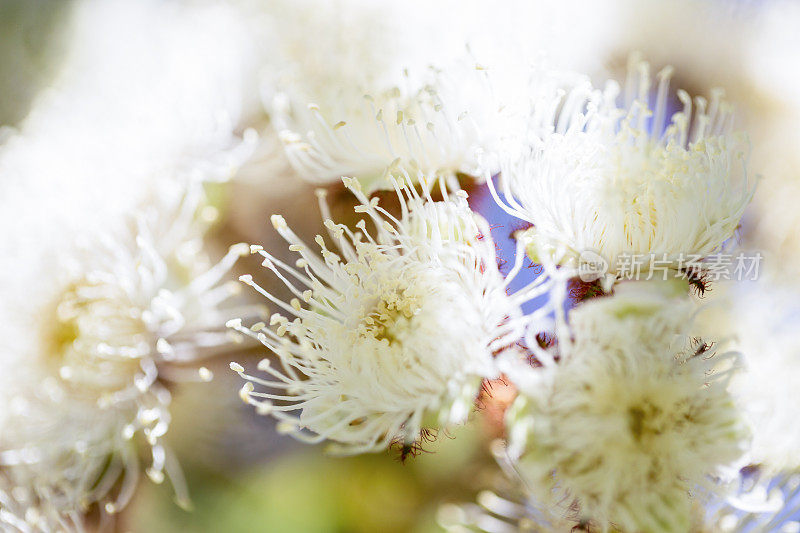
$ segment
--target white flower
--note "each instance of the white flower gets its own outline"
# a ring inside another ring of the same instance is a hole
[[[546,253],[547,247],[566,246],[576,255],[589,249],[600,254],[614,271],[622,254],[664,254],[675,262],[679,253],[707,257],[733,235],[753,191],[745,176],[747,149],[741,134],[732,133],[732,114],[720,91],[712,92],[711,100],[695,97],[693,110],[691,97],[682,89],[676,93],[684,108],[669,118],[669,67],[659,72],[657,86],[651,84],[649,65],[632,56],[622,105],[617,104],[619,86],[612,80],[603,91],[593,89],[587,80],[545,76],[535,85],[528,137],[501,157],[501,187],[491,187],[497,202],[509,213],[534,225],[517,236],[528,244],[531,255]],[[655,105],[651,105],[650,91],[656,88]]]
[[[247,328],[232,320],[229,326],[257,338],[277,356],[277,365],[264,358],[258,368],[269,375],[266,379],[247,375],[238,363],[230,366],[248,380],[241,393],[244,400],[280,420],[278,428],[308,442],[335,441],[331,448],[345,454],[383,449],[392,442],[413,443],[424,429],[462,423],[471,410],[483,378],[497,376],[492,353],[503,351],[522,336],[524,321],[519,305],[536,288],[506,296],[508,281],[499,274],[486,222],[470,211],[462,194],[436,203],[395,180],[403,214],[397,219],[364,195],[355,179],[347,178],[343,181],[360,202],[355,211],[367,214],[374,231],[368,231],[363,219],[355,232],[330,220],[323,193],[319,198],[327,229],[338,250],[329,249],[322,236],[315,237],[323,256],[311,251],[288,227],[281,216],[273,216],[273,225],[299,256],[296,270],[255,245],[252,249],[265,257],[264,265],[275,273],[297,297],[287,305],[254,283],[249,275],[240,278],[275,304],[280,312],[272,316],[269,329],[262,322]],[[510,275],[519,271],[521,260]]]
[[[231,341],[222,326],[230,315],[223,304],[237,291],[236,285],[221,282],[238,257],[247,253],[247,245],[234,245],[218,264],[210,266],[202,248],[202,223],[196,219],[205,212],[200,191],[195,186],[175,206],[143,206],[126,228],[115,234],[101,234],[95,242],[88,243],[74,259],[62,284],[63,290],[57,297],[49,323],[50,352],[57,355],[59,376],[67,382],[75,385],[79,392],[97,398],[100,404],[110,404],[135,398],[155,384],[156,377],[169,378],[159,372],[157,365],[182,364],[194,361]]]
[[[541,2],[512,2],[498,6],[477,2],[409,3],[342,1],[301,1],[271,3],[263,16],[275,36],[274,53],[264,78],[263,97],[273,123],[282,136],[295,168],[303,178],[316,182],[337,182],[342,175],[357,177],[367,190],[384,184],[376,181],[395,158],[420,164],[417,169],[428,176],[438,172],[474,174],[480,169],[476,151],[491,151],[497,136],[506,129],[496,110],[510,103],[506,97],[526,87],[518,78],[493,73],[491,90],[480,65],[476,74],[476,63],[491,65],[491,69],[518,70],[546,49],[557,59],[574,65],[576,60],[585,64],[589,57],[596,59],[601,46],[597,33],[611,32],[609,24],[597,25],[598,15],[612,23],[613,15],[607,7],[589,19],[591,28],[575,24],[574,11],[591,12],[591,3],[579,2],[569,6],[551,6]],[[581,39],[553,35],[552,29],[566,26]],[[424,68],[430,65],[442,70],[431,78]],[[575,42],[579,48],[592,48],[575,54]],[[464,64],[465,49],[471,58]],[[473,49],[479,61],[471,59]],[[363,101],[366,93],[373,102]]]
[[[356,90],[343,91],[339,98],[327,105],[307,104],[282,93],[275,97],[273,117],[291,163],[303,178],[315,182],[338,182],[342,175],[355,176],[368,192],[380,188],[390,188],[384,178],[388,168],[402,162],[412,177],[417,175],[454,177],[458,173],[480,177],[480,159],[484,150],[490,147],[499,134],[501,114],[495,110],[485,73],[480,66],[466,67],[460,66],[445,72],[430,71],[430,78],[420,89],[404,90],[395,87],[372,96]]]
[[[694,502],[690,531],[694,533],[708,533],[754,531],[778,531],[788,533],[796,530],[800,524],[791,510],[784,507],[797,493],[800,482],[800,476],[793,474],[772,478],[753,480],[743,475],[740,492],[733,497],[737,505],[731,505],[723,497],[709,500],[701,499]],[[459,504],[447,504],[440,507],[437,514],[438,523],[447,531],[455,533],[475,532],[497,533],[571,531],[593,531],[594,527],[575,528],[575,521],[563,516],[551,516],[541,503],[530,499],[519,481],[509,488],[507,479],[498,483],[503,487],[498,490],[484,490],[478,494],[475,503]],[[497,446],[501,465],[506,467],[514,480],[513,466],[508,460],[501,446]]]
[[[743,355],[745,369],[732,380],[730,389],[753,428],[753,441],[748,455],[751,463],[771,474],[800,469],[800,427],[796,419],[800,403],[795,392],[800,384],[800,350],[794,322],[800,311],[797,289],[790,284],[779,283],[769,277],[753,282],[720,285],[712,297],[710,311],[701,315],[709,331],[734,337],[737,348]]]
[[[601,529],[611,524],[625,531],[686,531],[691,518],[692,493],[701,488],[714,488],[714,481],[726,479],[737,470],[731,468],[744,451],[746,434],[737,407],[725,388],[735,368],[735,353],[714,354],[715,347],[688,336],[693,307],[689,300],[668,298],[661,292],[634,282],[632,287],[619,288],[616,295],[587,302],[570,312],[571,343],[559,342],[560,360],[535,387],[521,387],[521,395],[507,415],[511,440],[508,453],[517,460],[524,479],[557,516],[558,510],[580,522],[597,523]]]
[[[231,343],[223,322],[246,311],[227,305],[234,286],[220,282],[243,247],[236,247],[213,267],[202,251],[202,220],[214,215],[214,207],[204,206],[199,181],[227,179],[251,152],[252,134],[241,140],[235,130],[245,113],[243,85],[248,75],[248,40],[242,20],[226,6],[163,5],[156,2],[86,1],[74,5],[65,60],[50,89],[39,95],[19,131],[3,137],[0,159],[0,196],[8,202],[0,212],[4,226],[16,229],[3,235],[3,273],[0,283],[0,433],[0,524],[8,528],[54,531],[81,529],[82,515],[99,516],[116,512],[128,501],[139,476],[139,461],[135,445],[140,436],[147,440],[153,457],[147,473],[155,482],[170,477],[180,504],[187,501],[180,471],[161,439],[170,424],[168,381],[211,378],[211,372],[198,366],[198,360]],[[137,213],[123,220],[119,213]]]
[[[135,410],[99,409],[92,403],[70,397],[64,389],[60,389],[52,378],[44,378],[45,385],[23,391],[7,407],[16,427],[6,426],[0,444],[0,523],[4,530],[26,532],[83,531],[87,524],[84,514],[98,502],[105,517],[119,510],[129,500],[138,481],[139,461],[134,445],[125,429],[127,422],[124,417],[132,418],[136,416]],[[162,449],[159,456],[162,462],[165,458]]]
[[[788,473],[772,476],[756,468],[749,468],[742,471],[741,479],[735,492],[724,498],[711,498],[703,503],[703,507],[697,509],[697,521],[700,525],[692,531],[705,532],[778,531],[785,533],[797,531],[800,526],[796,512],[800,483],[800,476],[796,473]]]
[[[235,129],[243,125],[246,108],[243,87],[249,74],[248,64],[249,36],[240,15],[226,5],[189,5],[177,3],[111,1],[102,2],[87,0],[71,4],[70,24],[65,30],[65,57],[51,86],[37,96],[27,117],[11,135],[0,135],[0,197],[26,208],[2,210],[3,224],[26,228],[25,232],[6,232],[3,244],[16,255],[22,247],[30,247],[31,233],[40,248],[58,249],[82,233],[137,208],[153,188],[165,181],[221,181],[229,178],[253,150],[254,136],[248,129],[243,140]]]
[[[1,497],[25,502],[41,516],[74,521],[93,504],[99,503],[106,513],[114,513],[127,503],[137,483],[139,465],[132,438],[142,434],[153,452],[147,475],[157,483],[169,475],[181,504],[189,503],[177,465],[161,441],[170,424],[168,382],[190,379],[208,381],[213,375],[198,362],[232,343],[224,324],[228,318],[251,312],[250,308],[234,307],[227,303],[238,287],[221,281],[238,257],[247,252],[247,245],[234,245],[218,264],[211,266],[202,250],[202,224],[197,218],[207,213],[198,185],[185,194],[179,185],[176,190],[162,189],[159,197],[140,210],[127,226],[104,228],[91,236],[73,256],[47,271],[27,294],[19,289],[7,294],[0,359],[11,388],[3,391],[4,405],[9,406],[0,418],[0,473],[14,486]]]

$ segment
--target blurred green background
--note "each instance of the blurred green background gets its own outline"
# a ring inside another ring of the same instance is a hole
[[[321,446],[307,446],[272,432],[272,421],[240,411],[238,424],[227,432],[219,417],[233,422],[236,416],[212,415],[213,420],[207,424],[210,408],[205,404],[212,395],[199,384],[176,400],[175,424],[171,431],[172,444],[181,461],[192,496],[193,510],[188,513],[174,504],[172,489],[167,481],[161,486],[143,482],[134,501],[126,510],[118,527],[118,531],[250,532],[254,531],[327,533],[340,532],[425,532],[441,531],[436,522],[436,510],[441,503],[472,501],[479,490],[490,484],[497,471],[487,450],[484,414],[478,413],[469,424],[424,446],[427,451],[401,462],[399,450],[353,457],[331,457],[324,454]],[[238,384],[221,376],[212,386],[227,382],[233,388]]]

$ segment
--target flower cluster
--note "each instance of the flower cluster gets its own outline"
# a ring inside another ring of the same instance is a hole
[[[43,93],[17,131],[6,132],[0,150],[3,196],[12,200],[3,210],[3,226],[17,228],[5,236],[2,287],[0,359],[0,526],[3,531],[67,532],[107,527],[132,498],[140,476],[141,451],[150,454],[145,474],[157,484],[169,478],[179,504],[187,508],[190,499],[177,461],[164,439],[171,422],[170,405],[175,381],[211,381],[213,374],[201,361],[233,344],[224,322],[232,316],[251,315],[257,308],[235,304],[238,285],[227,274],[247,246],[234,246],[216,262],[205,244],[206,231],[219,212],[208,191],[223,184],[250,155],[256,136],[235,130],[242,106],[239,97],[243,39],[231,39],[242,25],[231,11],[218,6],[195,10],[149,4],[77,2],[74,7],[65,62],[49,90]],[[207,27],[209,39],[228,43],[211,54],[197,51],[196,26]],[[169,49],[176,57],[161,56],[162,48]]]
[[[17,131],[0,135],[0,172],[19,179],[0,180],[0,196],[19,197],[21,209],[0,210],[4,222],[25,228],[9,237],[9,262],[19,266],[0,283],[0,529],[25,532],[104,530],[132,499],[143,470],[154,483],[170,480],[179,506],[191,506],[177,457],[165,439],[175,413],[172,397],[183,381],[212,381],[213,357],[228,360],[246,412],[271,417],[277,431],[342,456],[398,449],[403,460],[435,436],[489,412],[497,419],[493,452],[511,490],[483,491],[474,505],[442,507],[439,520],[446,529],[657,532],[776,528],[797,486],[799,434],[783,402],[796,389],[794,366],[795,342],[779,324],[795,307],[792,292],[774,310],[748,305],[766,290],[738,291],[719,266],[751,255],[736,249],[737,230],[756,187],[748,174],[749,145],[720,89],[705,98],[670,88],[671,66],[652,76],[650,65],[632,54],[624,87],[613,79],[598,89],[583,74],[550,70],[545,63],[484,65],[469,55],[425,69],[381,59],[400,24],[368,28],[366,11],[352,5],[276,2],[274,6],[121,5],[119,13],[86,0],[76,3],[76,36],[62,73]],[[282,250],[208,231],[220,216],[252,208],[218,200],[247,181],[234,173],[248,163],[248,174],[294,175],[314,184],[325,231],[310,240],[298,213],[271,216]],[[298,27],[307,22],[320,33],[334,17],[356,21],[363,34],[326,33],[318,41],[346,57],[332,63]],[[691,293],[704,296],[712,282],[727,296],[723,320],[704,320],[709,308]],[[117,31],[133,48],[105,54],[102,45]],[[235,281],[231,270],[247,255],[262,263],[257,267]],[[256,363],[234,346],[243,341],[260,357]],[[501,225],[515,247],[505,253],[497,227]],[[495,401],[491,384],[501,382],[508,397]],[[151,33],[137,39],[142,20],[155,22]],[[227,253],[214,254],[213,240],[226,240]],[[53,211],[43,225],[35,211]],[[116,60],[129,55],[135,69]]]
[[[120,228],[99,234],[96,240],[83,243],[70,258],[62,261],[61,275],[52,285],[51,301],[44,300],[30,326],[38,342],[25,354],[31,371],[37,366],[43,385],[16,386],[8,391],[11,410],[4,415],[0,457],[0,473],[13,488],[0,488],[4,500],[23,502],[36,511],[25,518],[32,527],[54,528],[65,519],[79,524],[80,513],[97,503],[110,515],[126,506],[138,479],[139,459],[133,443],[140,434],[151,449],[152,459],[145,473],[158,484],[169,475],[181,505],[188,506],[188,496],[174,458],[161,440],[169,428],[170,381],[211,381],[213,373],[197,363],[233,342],[223,326],[228,317],[242,312],[255,314],[256,310],[228,304],[239,288],[225,277],[237,258],[248,251],[246,245],[236,245],[217,263],[211,265],[201,249],[202,225],[197,219],[204,197],[198,187],[193,187],[172,205],[150,204]]]
[[[288,158],[301,177],[315,183],[336,183],[343,176],[357,177],[368,193],[386,187],[384,178],[388,168],[402,165],[413,179],[420,173],[433,182],[438,177],[452,180],[458,173],[480,179],[487,168],[485,153],[492,151],[515,118],[503,105],[511,105],[495,93],[491,79],[480,65],[458,63],[450,72],[430,68],[420,82],[406,74],[405,89],[394,86],[377,94],[347,93],[327,105],[297,101],[297,95],[281,92],[273,98],[272,107],[275,121]]]
[[[462,124],[447,121],[448,110],[434,89],[405,101],[397,90],[374,108],[353,107],[354,135],[348,121],[335,122],[316,106],[287,108],[288,128],[283,134],[290,160],[310,178],[324,181],[350,170],[354,176],[342,179],[358,203],[354,211],[367,216],[353,228],[331,221],[324,191],[319,191],[320,206],[333,247],[317,235],[320,253],[312,252],[279,215],[271,222],[299,258],[294,268],[257,245],[250,248],[295,297],[286,302],[248,276],[240,278],[279,308],[267,324],[231,320],[228,326],[261,342],[273,355],[257,364],[263,378],[234,362],[230,366],[246,380],[240,396],[260,413],[278,418],[278,429],[310,443],[326,441],[337,454],[376,451],[400,442],[405,450],[437,430],[465,422],[483,382],[502,376],[517,389],[518,397],[506,414],[507,459],[526,489],[531,524],[611,528],[627,531],[684,531],[698,523],[696,508],[705,500],[723,499],[746,463],[750,431],[730,384],[742,365],[739,353],[723,349],[724,339],[693,336],[696,305],[688,291],[695,284],[706,290],[702,259],[720,251],[733,234],[753,191],[746,178],[747,151],[741,134],[732,130],[732,110],[716,90],[709,101],[678,93],[683,109],[670,115],[669,68],[660,71],[652,110],[650,66],[633,56],[623,102],[617,103],[619,86],[613,81],[599,92],[583,76],[532,70],[529,94],[508,106],[517,112],[528,107],[521,122],[499,119]],[[507,277],[500,274],[488,224],[472,210],[454,177],[463,159],[450,157],[469,145],[493,198],[505,211],[531,227],[516,232],[516,257]],[[590,250],[609,266],[623,254],[663,254],[676,279],[625,282],[609,273],[597,285],[568,294],[568,286],[587,284],[576,261]],[[543,268],[525,288],[508,295],[512,278],[520,273],[526,254]],[[394,189],[399,205],[395,211],[361,190]],[[500,124],[499,143],[478,141],[474,133],[489,124]],[[684,253],[700,259],[690,273],[676,261]],[[547,301],[530,314],[521,305],[541,296]],[[444,140],[430,134],[445,130],[458,132]]]
[[[468,208],[463,190],[436,203],[428,193],[419,194],[405,175],[393,180],[401,210],[398,219],[362,193],[359,182],[347,177],[344,182],[360,203],[355,211],[367,215],[372,231],[362,219],[354,232],[329,218],[323,190],[319,195],[328,233],[336,248],[330,249],[322,236],[315,237],[322,255],[313,251],[290,230],[282,216],[273,215],[272,224],[299,257],[295,268],[280,261],[257,245],[251,248],[296,297],[286,304],[243,275],[242,279],[280,308],[270,319],[271,328],[260,322],[244,328],[239,320],[228,322],[231,327],[260,341],[277,356],[277,365],[264,358],[258,366],[270,379],[247,375],[238,363],[231,366],[247,380],[241,396],[263,413],[275,415],[284,431],[309,442],[334,441],[333,449],[349,454],[385,448],[395,441],[411,446],[423,432],[464,422],[480,390],[482,379],[497,376],[493,358],[522,338],[525,320],[519,306],[537,290],[532,286],[510,296],[505,293],[510,280],[499,274],[487,223]]]
[[[653,87],[649,65],[632,55],[622,103],[618,103],[621,89],[618,83],[610,80],[602,91],[592,87],[588,80],[579,76],[549,75],[534,86],[528,132],[501,156],[501,174],[499,188],[490,183],[497,202],[510,214],[533,225],[518,236],[526,242],[529,255],[539,261],[538,255],[560,245],[569,248],[573,259],[583,251],[594,251],[606,260],[613,272],[617,258],[624,254],[664,254],[673,259],[680,253],[707,257],[732,236],[754,191],[746,179],[747,146],[741,133],[734,133],[732,111],[719,89],[713,92],[709,100],[698,96],[693,100],[683,89],[676,92],[683,108],[669,116],[669,83],[673,70],[668,67],[657,73],[657,84]]]
[[[577,523],[613,524],[624,531],[684,531],[689,529],[691,504],[690,495],[714,480],[731,476],[717,469],[734,464],[744,451],[747,432],[726,386],[736,368],[735,353],[716,353],[719,348],[690,335],[692,307],[689,301],[672,301],[650,287],[626,287],[613,296],[584,303],[570,313],[571,344],[561,349],[559,365],[534,388],[520,388],[521,395],[508,414],[510,433],[509,453],[517,459],[523,476],[533,485],[547,494],[541,500],[551,499],[550,512],[572,514]]]

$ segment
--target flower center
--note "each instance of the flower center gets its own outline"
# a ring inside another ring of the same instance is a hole
[[[412,293],[408,287],[395,286],[390,288],[382,293],[379,300],[372,311],[363,320],[364,333],[377,340],[387,340],[390,344],[401,343],[402,333],[408,330],[413,317],[420,312],[422,306],[420,298]]]
[[[103,284],[79,283],[68,286],[54,307],[51,319],[47,322],[46,347],[49,356],[59,375],[66,381],[75,385],[85,392],[89,389],[112,391],[127,387],[139,370],[139,358],[149,351],[145,325],[140,314],[118,288]]]

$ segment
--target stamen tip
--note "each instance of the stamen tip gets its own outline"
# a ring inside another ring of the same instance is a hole
[[[234,329],[242,327],[242,319],[240,318],[229,319],[225,324],[227,328],[234,328]]]
[[[275,214],[270,217],[270,219],[273,226],[276,230],[280,230],[289,228],[283,216]]]

